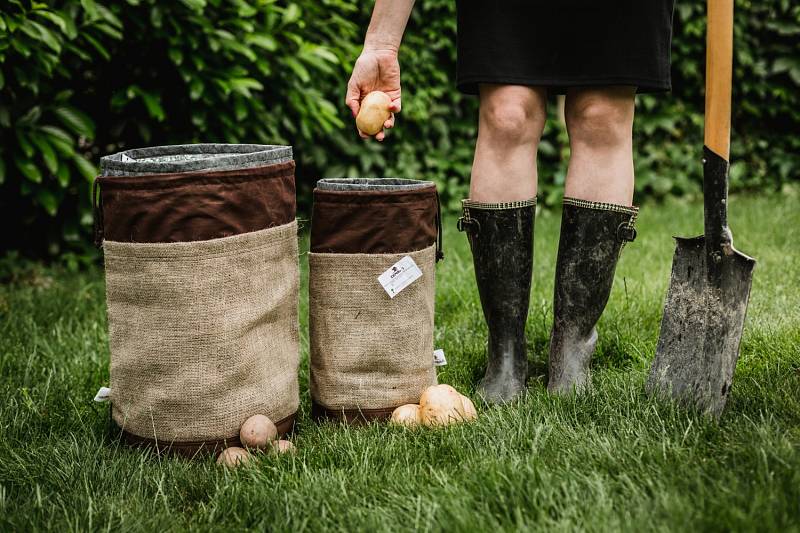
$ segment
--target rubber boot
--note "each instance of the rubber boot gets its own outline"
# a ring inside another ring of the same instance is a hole
[[[474,268],[483,312],[488,328],[487,366],[485,376],[478,387],[478,394],[488,403],[501,403],[511,401],[525,390],[527,377],[527,347],[524,331],[528,312],[533,260],[533,235],[536,198],[524,201],[490,204],[466,200],[462,202],[463,215],[459,222],[459,230],[467,233],[473,257]]]
[[[564,198],[562,220],[556,268],[554,303],[554,322],[550,343],[548,391],[555,393],[582,392],[590,383],[590,363],[598,338],[596,326],[609,298],[617,262],[624,244],[636,238],[634,224],[639,208],[568,198]]]

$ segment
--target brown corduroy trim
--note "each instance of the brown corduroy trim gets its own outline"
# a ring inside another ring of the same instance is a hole
[[[229,438],[212,441],[198,441],[164,442],[151,438],[142,437],[129,432],[119,427],[116,423],[112,422],[115,435],[119,435],[124,443],[136,447],[152,448],[159,454],[175,455],[192,458],[200,456],[217,455],[226,447],[242,446],[238,434]],[[280,438],[294,431],[297,412],[275,423]]]
[[[100,188],[99,205],[95,207],[96,227],[96,240],[98,245],[105,239],[113,241],[151,243],[201,241],[247,233],[292,222],[296,215],[296,196],[294,177],[294,162],[290,162],[245,169],[208,172],[204,171],[136,176],[117,176],[97,177],[95,184]]]
[[[372,421],[384,421],[389,419],[396,408],[366,409],[332,409],[324,407],[316,402],[312,401],[312,417],[316,420],[321,421],[327,419],[353,425],[361,425],[366,424]]]
[[[317,253],[404,253],[423,249],[437,242],[438,234],[437,217],[439,208],[437,190],[435,185],[418,189],[390,191],[383,190],[365,191],[314,190],[314,201],[311,228],[311,251]]]

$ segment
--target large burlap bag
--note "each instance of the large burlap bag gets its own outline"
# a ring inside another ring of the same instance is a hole
[[[112,418],[128,442],[145,443],[186,454],[238,444],[239,425],[252,414],[265,414],[277,423],[280,432],[290,431],[299,404],[298,263],[293,167],[289,147],[251,147],[243,152],[238,145],[201,145],[197,147],[164,147],[123,153],[103,161],[104,176],[98,178],[101,211],[98,233],[103,239],[110,341]]]
[[[435,264],[440,252],[438,197],[434,183],[411,180],[320,180],[314,192],[309,280],[310,370],[313,414],[351,422],[387,418],[398,405],[418,402],[423,389],[437,382],[433,358]],[[411,257],[423,274],[391,299],[377,278],[405,256]]]

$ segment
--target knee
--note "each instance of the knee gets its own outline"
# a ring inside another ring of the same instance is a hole
[[[566,123],[571,143],[590,144],[594,146],[615,145],[625,142],[630,142],[632,134],[633,114],[633,101],[619,101],[599,96],[584,98],[574,105],[568,106],[565,112]]]
[[[505,146],[538,143],[545,123],[545,111],[543,103],[535,96],[507,95],[491,98],[481,102],[480,117],[480,127],[490,140]]]

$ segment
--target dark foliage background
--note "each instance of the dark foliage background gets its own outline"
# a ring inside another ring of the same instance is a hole
[[[15,248],[29,255],[60,255],[69,261],[90,260],[90,183],[100,156],[121,149],[146,145],[214,141],[294,144],[303,209],[314,180],[323,176],[402,176],[434,179],[439,185],[445,205],[454,208],[466,191],[475,135],[477,102],[454,91],[456,25],[453,0],[419,0],[401,50],[404,110],[385,144],[360,140],[342,100],[350,66],[359,52],[372,3],[337,0],[183,0],[163,3],[156,0],[65,0],[46,2],[5,0],[0,9],[0,215],[3,249]],[[800,6],[788,0],[736,1],[733,159],[731,189],[780,189],[798,177],[800,154]],[[639,97],[636,126],[638,199],[693,195],[700,191],[705,17],[703,2],[680,2],[676,8],[673,53],[673,94]],[[556,205],[560,197],[568,151],[565,134],[556,120],[549,121],[540,152],[540,196],[546,205]]]

